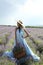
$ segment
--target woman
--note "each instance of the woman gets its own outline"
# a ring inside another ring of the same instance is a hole
[[[29,37],[29,35],[22,22],[22,21],[19,20],[17,23],[17,25],[15,29],[15,41],[13,50],[10,52],[6,52],[2,55],[5,56],[6,56],[13,60],[15,60],[17,64],[23,65],[27,62],[26,61],[30,59],[30,58],[35,61],[39,61],[40,59],[40,57],[39,57],[33,53],[31,49],[28,45],[25,40],[26,37]],[[19,55],[20,56],[18,57],[18,55],[17,56],[16,54],[17,58],[15,56],[15,47],[17,51],[17,45],[19,48],[21,44],[22,48],[23,46],[25,51],[24,54],[25,56],[19,59],[16,59],[19,58],[19,57],[23,56],[22,52],[23,53],[22,51],[21,55],[22,56]],[[25,31],[26,35],[24,37],[24,33]],[[26,56],[25,54],[26,52]]]

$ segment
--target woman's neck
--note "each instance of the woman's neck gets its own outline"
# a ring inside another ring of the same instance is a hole
[[[20,27],[18,27],[19,31],[20,32],[22,28]]]
[[[21,27],[18,27],[18,29],[21,29]]]

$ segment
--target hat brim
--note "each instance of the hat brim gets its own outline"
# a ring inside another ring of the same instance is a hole
[[[25,26],[19,22],[16,23],[19,23],[24,29],[25,27]]]

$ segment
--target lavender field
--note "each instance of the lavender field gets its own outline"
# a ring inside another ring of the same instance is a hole
[[[15,65],[15,62],[11,61],[4,57],[2,57],[2,55],[4,52],[8,50],[8,51],[12,50],[14,42],[15,34],[15,27],[13,26],[0,25],[0,65]],[[39,55],[41,59],[40,62],[31,62],[32,65],[43,65],[43,28],[26,28],[29,33],[31,36],[27,38],[26,39],[27,42],[29,46],[30,46],[34,53],[38,55],[38,57]]]

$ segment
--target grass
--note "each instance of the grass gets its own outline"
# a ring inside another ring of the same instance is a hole
[[[0,57],[0,65],[15,65],[15,62],[13,62],[4,57]]]
[[[0,65],[16,65],[14,61],[11,61],[9,60],[5,57],[0,57]],[[29,64],[27,64],[30,65],[30,64],[33,65],[43,65],[43,61],[41,62],[36,62],[28,61]]]
[[[43,28],[43,26],[24,26],[27,28]]]
[[[10,42],[13,46],[14,42],[14,39],[10,39],[10,40],[9,44]]]
[[[6,35],[0,36],[0,44],[7,44],[9,34],[4,34]]]
[[[2,44],[2,39],[0,39],[0,44]]]
[[[3,36],[1,37],[0,38],[0,44],[4,44],[6,42],[6,38]]]
[[[41,44],[42,42],[43,41],[34,39],[35,44]]]
[[[5,57],[0,57],[0,65],[15,65],[15,62],[9,60]],[[11,51],[12,47],[14,43],[14,39],[12,38],[11,38],[6,46],[7,48],[6,47],[5,51]],[[43,65],[43,54],[41,54],[41,61],[39,62],[34,62],[28,61],[29,65],[30,65],[31,62],[31,65]],[[32,41],[28,38],[26,40],[28,44],[31,48],[33,51],[33,52],[37,54],[33,45]],[[6,39],[7,36],[8,38],[9,34],[4,35],[6,36],[0,37],[0,44],[4,44],[3,43]],[[34,40],[35,44],[39,44],[43,42],[42,41],[34,39],[33,42]],[[1,53],[1,49],[0,51]],[[2,51],[3,53],[3,50]]]

